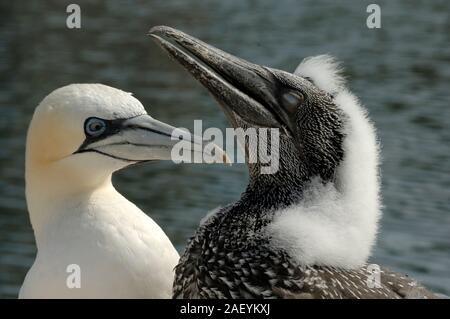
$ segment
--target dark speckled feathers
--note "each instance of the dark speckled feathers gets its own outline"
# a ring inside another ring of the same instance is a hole
[[[381,269],[379,287],[370,286],[372,272],[366,266],[353,270],[346,270],[321,266],[301,266],[294,263],[292,258],[283,251],[271,249],[264,230],[270,219],[270,213],[261,217],[241,211],[242,207],[240,202],[221,211],[210,217],[200,228],[191,240],[176,269],[173,298],[297,298],[302,299],[383,298],[435,298],[435,296],[413,280],[385,269]]]

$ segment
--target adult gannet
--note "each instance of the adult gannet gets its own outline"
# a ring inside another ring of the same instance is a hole
[[[26,198],[37,247],[37,255],[33,265],[27,274],[19,294],[20,298],[170,298],[174,267],[180,257],[169,239],[158,225],[137,207],[116,191],[111,182],[112,173],[131,164],[151,160],[170,160],[172,146],[179,141],[170,138],[174,128],[149,116],[140,102],[129,93],[102,84],[73,84],[55,90],[44,99],[35,110],[28,132],[26,152]],[[195,137],[185,139],[193,143],[201,143],[201,139]]]
[[[219,210],[204,221],[188,245],[177,266],[174,287],[174,297],[194,298],[432,298],[437,297],[411,279],[382,268],[377,273],[377,267],[365,267],[376,237],[378,220],[380,216],[378,162],[378,147],[374,128],[368,119],[365,110],[345,86],[338,64],[330,56],[321,56],[304,59],[294,74],[250,63],[219,50],[195,38],[169,27],[155,27],[150,32],[160,45],[208,89],[220,104],[231,124],[235,127],[280,128],[279,155],[279,170],[273,175],[260,174],[261,163],[249,164],[250,182],[239,200]]]

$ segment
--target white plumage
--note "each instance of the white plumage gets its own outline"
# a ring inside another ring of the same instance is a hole
[[[36,109],[28,133],[26,161],[26,191],[28,208],[38,250],[34,264],[27,274],[20,292],[20,298],[167,298],[171,296],[174,267],[177,263],[179,256],[167,236],[154,221],[115,190],[111,182],[111,173],[131,163],[93,152],[74,154],[85,138],[82,126],[86,118],[94,116],[105,119],[143,117],[150,119],[140,102],[128,93],[99,84],[78,84],[60,88],[46,97]],[[75,275],[71,264],[80,268],[80,288],[70,285],[71,276]],[[120,131],[116,137],[126,139],[126,134]],[[129,146],[128,151],[132,153],[137,147]],[[106,150],[113,152],[114,143]]]

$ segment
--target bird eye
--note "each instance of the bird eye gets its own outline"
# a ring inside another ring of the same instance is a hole
[[[282,95],[282,102],[285,109],[290,113],[294,113],[301,104],[303,104],[305,99],[303,94],[299,92],[287,92]]]
[[[97,118],[90,118],[86,121],[85,126],[85,132],[88,136],[97,137],[104,133],[106,129],[106,123],[104,120]]]

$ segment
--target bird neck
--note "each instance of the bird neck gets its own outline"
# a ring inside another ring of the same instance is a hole
[[[262,175],[258,178],[251,178],[249,183],[242,197],[247,200],[252,199],[251,202],[255,203],[257,206],[266,209],[278,209],[289,206],[299,201],[303,198],[303,191],[307,180],[301,176],[286,175],[281,172],[269,177]]]
[[[279,160],[277,166],[278,169],[271,174],[262,174],[261,163],[248,163],[249,173],[249,183],[242,197],[249,198],[253,198],[253,201],[266,209],[277,209],[292,205],[300,201],[303,197],[303,193],[309,182],[317,176],[314,172],[308,165],[308,161],[303,159],[292,143],[282,143],[279,152]]]
[[[320,175],[320,165],[314,169],[301,163],[309,160],[281,148],[280,168],[276,174],[268,175],[259,174],[256,166],[250,166],[250,183],[240,200],[231,207],[229,216],[237,216],[229,219],[234,223],[238,222],[241,233],[253,227],[250,234],[254,233],[253,229],[267,230],[267,236],[282,249],[286,251],[301,264],[311,265],[315,264],[330,265],[348,268],[357,267],[366,262],[376,239],[379,218],[381,214],[379,194],[380,182],[378,173],[378,146],[374,129],[363,111],[356,103],[346,103],[350,115],[348,120],[343,141],[344,156],[331,174]],[[252,218],[238,218],[239,214],[243,214]],[[317,165],[323,161],[316,160]],[[352,97],[342,96],[347,99]]]
[[[48,230],[47,226],[55,222],[61,218],[70,217],[76,217],[75,215],[83,213],[87,206],[97,198],[106,197],[110,199],[121,196],[114,188],[111,181],[111,173],[85,175],[88,173],[77,170],[70,171],[63,165],[54,164],[46,165],[26,162],[26,196],[28,209],[32,226],[35,233],[36,241]],[[74,216],[65,216],[69,214]]]
[[[278,162],[274,166],[278,168],[269,174],[263,174],[264,163],[260,162],[248,164],[250,180],[246,193],[247,196],[252,196],[251,193],[255,192],[260,201],[264,201],[264,206],[269,205],[273,205],[274,210],[293,205],[304,199],[305,195],[312,181],[318,181],[323,184],[333,183],[337,182],[335,178],[340,165],[343,161],[342,140],[342,135],[330,140],[334,140],[336,145],[330,142],[324,142],[320,143],[314,137],[315,132],[305,132],[302,137],[301,146],[297,146],[292,139],[286,136],[280,136],[278,151]],[[269,202],[265,198],[274,199]]]

